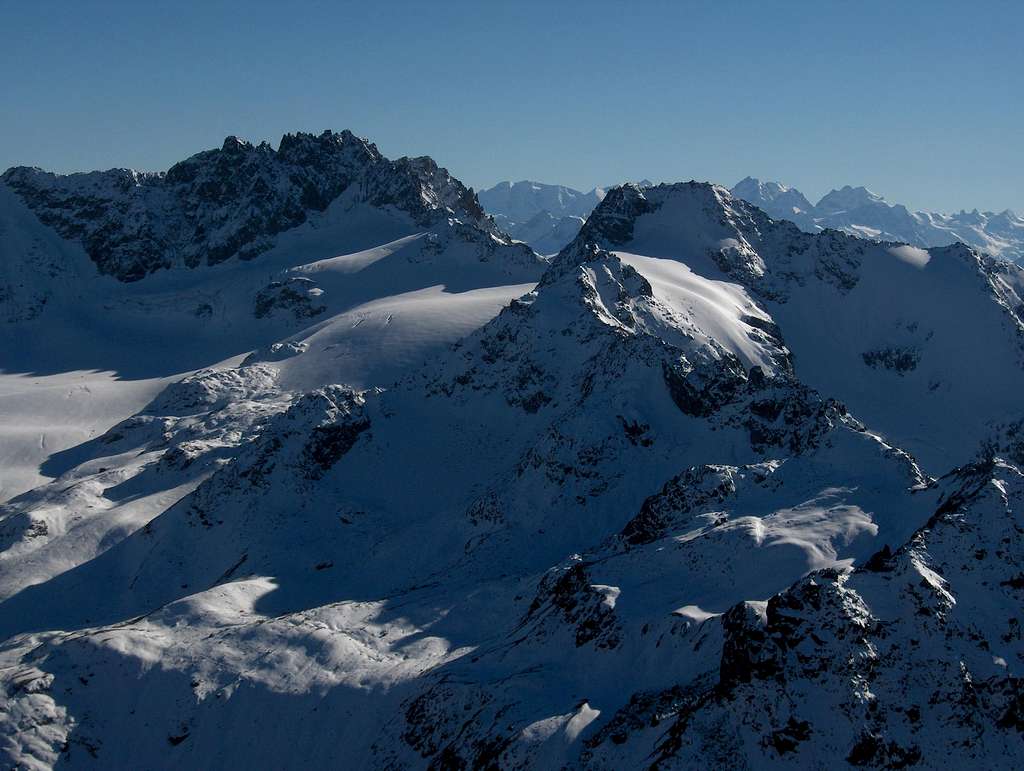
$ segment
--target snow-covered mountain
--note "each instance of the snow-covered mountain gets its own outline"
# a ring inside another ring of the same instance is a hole
[[[763,182],[748,176],[731,188],[731,194],[757,206],[774,217],[791,221],[810,232],[817,232],[813,217],[814,207],[800,191],[775,182]]]
[[[752,203],[774,217],[790,220],[808,232],[818,232],[828,227],[866,238],[901,242],[924,248],[963,243],[984,252],[1017,262],[1024,262],[1024,219],[1008,209],[1000,213],[971,211],[948,214],[921,211],[913,212],[899,204],[890,204],[885,199],[863,187],[846,186],[829,192],[814,206],[799,191],[774,182],[763,182],[748,176],[732,188],[733,195]]]
[[[509,222],[500,217],[495,217],[496,222],[500,222],[515,238],[528,244],[538,253],[549,255],[555,254],[574,239],[585,222],[586,217],[574,216],[556,217],[546,210],[541,210],[525,222],[519,223]]]
[[[321,213],[342,194],[350,207],[358,204],[401,211],[415,224],[426,228],[452,213],[485,230],[494,231],[472,193],[429,158],[389,160],[380,155],[375,146],[345,130],[338,134],[328,131],[320,135],[302,134],[284,135],[277,150],[265,142],[256,147],[234,136],[226,138],[221,149],[201,152],[161,174],[147,174],[125,169],[62,176],[27,167],[11,168],[2,177],[43,222],[63,236],[80,242],[101,272],[125,281],[135,281],[157,270],[180,265],[216,264],[232,257],[249,260],[272,247],[277,234],[305,223],[314,213]]]
[[[73,369],[153,382],[145,404],[85,442],[44,457],[37,487],[8,501],[0,516],[0,752],[8,765],[30,767],[622,768],[1020,766],[1022,648],[1017,613],[1024,557],[1017,548],[1024,448],[1019,394],[1024,383],[1024,270],[961,245],[931,249],[862,240],[837,231],[808,234],[711,184],[611,188],[566,249],[544,261],[445,192],[443,177],[425,182],[439,214],[423,220],[391,202],[375,202],[351,186],[250,260],[176,262],[129,283],[104,275],[79,241],[90,227],[66,230],[64,205],[38,216],[29,197],[7,189],[2,208],[11,264],[51,266],[53,291],[37,314],[8,321],[4,351],[42,331],[78,330],[58,352],[23,350],[10,378],[63,378]],[[20,415],[46,391],[25,389],[9,414]],[[59,283],[65,265],[76,265],[78,280]]]

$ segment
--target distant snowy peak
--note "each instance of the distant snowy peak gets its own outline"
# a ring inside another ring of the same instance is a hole
[[[552,185],[525,180],[517,182],[501,182],[491,188],[479,191],[479,201],[487,211],[515,223],[526,223],[539,213],[545,211],[556,217],[577,216],[585,218],[604,196],[604,190],[599,188],[584,192],[560,185]]]
[[[344,194],[351,206],[363,205],[400,212],[418,226],[428,227],[447,218],[456,218],[496,237],[504,237],[481,207],[474,193],[428,157],[388,160],[372,143],[347,131],[285,134],[276,150],[265,142],[255,146],[234,136],[226,137],[221,148],[201,152],[161,173],[142,173],[125,169],[65,175],[59,175],[28,167],[11,168],[0,178],[47,224],[65,238],[80,241],[101,272],[125,281],[134,281],[163,268],[219,263],[234,257],[248,260],[271,248],[277,234],[300,225]]]
[[[770,213],[770,209],[786,212],[797,215],[811,211],[814,207],[799,191],[776,182],[764,182],[748,176],[739,182],[731,191],[733,195],[756,205]]]
[[[528,244],[539,254],[550,255],[555,254],[574,239],[585,221],[585,217],[570,215],[558,217],[545,210],[538,213],[525,223],[514,225],[509,229],[515,238]]]
[[[869,190],[862,186],[854,187],[847,185],[840,189],[833,189],[823,197],[814,208],[819,214],[827,214],[855,210],[866,206],[881,205],[888,206],[883,197]]]
[[[1008,209],[999,213],[974,211],[949,214],[933,212],[911,212],[904,205],[888,203],[882,196],[863,187],[846,186],[832,190],[813,205],[797,190],[775,182],[764,182],[747,176],[732,188],[732,194],[757,206],[774,218],[792,221],[807,232],[818,232],[826,228],[837,229],[862,238],[901,242],[924,248],[964,243],[987,253],[1017,262],[1024,261],[1024,219]]]
[[[587,193],[567,187],[525,180],[518,182],[502,182],[479,193],[480,203],[502,228],[516,238],[529,244],[540,254],[554,254],[572,240],[590,213],[603,199],[610,187],[595,187]],[[646,179],[637,184],[645,186],[652,184]]]

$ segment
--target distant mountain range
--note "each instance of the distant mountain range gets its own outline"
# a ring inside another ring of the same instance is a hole
[[[952,214],[919,211],[913,212],[901,204],[892,204],[864,187],[845,186],[831,191],[813,206],[800,191],[776,182],[763,182],[748,176],[730,190],[734,195],[756,205],[774,218],[790,220],[807,232],[817,232],[828,227],[861,237],[887,241],[897,241],[924,248],[964,243],[992,255],[1018,262],[1024,261],[1024,218],[1007,209],[1001,212],[962,211]]]
[[[506,222],[525,223],[543,210],[555,216],[574,216],[586,218],[606,194],[606,188],[595,187],[588,192],[582,192],[565,186],[526,181],[514,182],[501,182],[491,188],[479,191],[478,198],[484,209],[493,214],[499,223]]]
[[[779,183],[746,177],[731,189],[733,195],[757,206],[774,218],[790,220],[807,232],[819,232],[830,227],[862,238],[900,242],[923,248],[963,243],[995,256],[1018,262],[1024,261],[1024,218],[1007,209],[1001,212],[962,211],[954,214],[913,211],[902,205],[889,203],[883,197],[864,188],[847,186],[829,191],[815,206],[799,190]],[[604,196],[606,188],[598,188],[586,193],[563,186],[523,181],[515,183],[503,182],[479,194],[479,200],[500,226],[514,237],[530,244],[540,253],[547,254],[555,252],[570,241],[590,212]]]

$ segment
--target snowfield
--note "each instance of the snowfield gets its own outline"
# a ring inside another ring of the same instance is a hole
[[[80,180],[15,169],[2,186],[3,258],[0,474],[0,758],[15,768],[533,768],[1018,767],[1024,762],[1020,625],[1024,362],[1024,272],[963,246],[930,249],[799,230],[709,183],[611,188],[571,244],[542,259],[484,216],[475,195],[426,158],[389,161],[348,133],[287,136],[278,150],[231,139],[160,177],[110,172]]]
[[[7,500],[35,487],[47,480],[45,464],[52,456],[82,444],[103,433],[113,425],[140,410],[174,378],[158,378],[121,382],[113,372],[70,371],[66,373],[38,376],[22,373],[0,374],[0,468],[4,469],[0,487],[0,500]]]

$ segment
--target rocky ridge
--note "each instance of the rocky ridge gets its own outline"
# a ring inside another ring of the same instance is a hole
[[[428,157],[389,160],[381,155],[374,144],[347,131],[285,134],[276,150],[265,142],[255,146],[234,136],[226,138],[221,148],[201,152],[161,173],[143,173],[125,169],[62,176],[27,167],[10,168],[0,179],[17,193],[43,221],[64,237],[81,242],[100,272],[124,281],[137,281],[158,270],[179,266],[212,265],[233,258],[252,259],[273,246],[275,235],[302,224],[344,194],[349,205],[364,203],[376,208],[391,207],[405,213],[414,224],[427,228],[448,217],[459,218],[499,238],[504,237],[481,208],[474,194]]]

